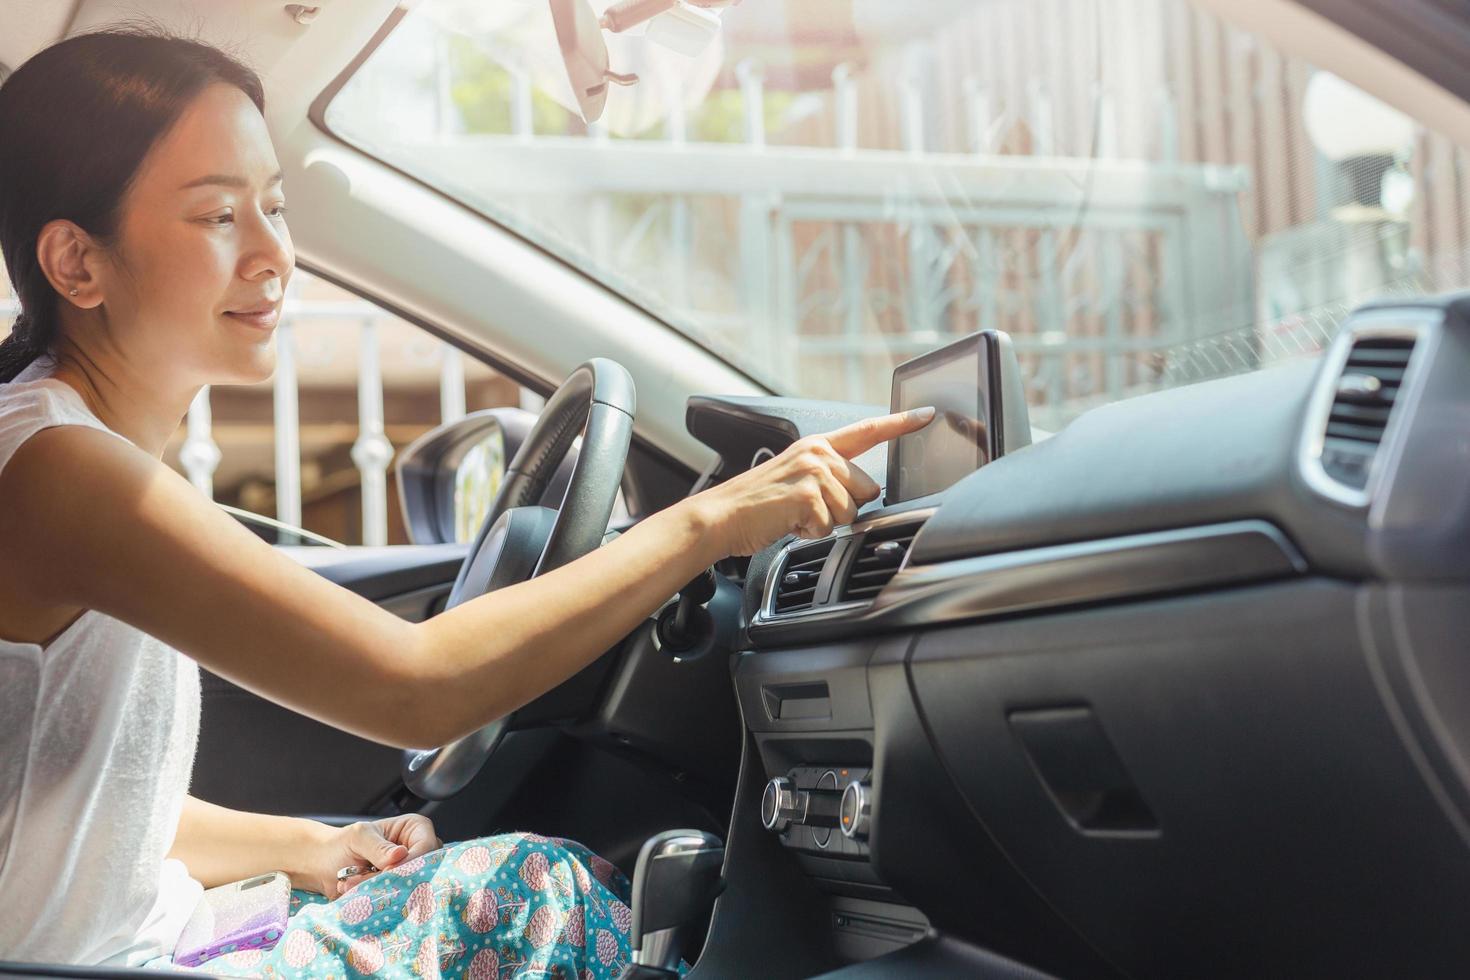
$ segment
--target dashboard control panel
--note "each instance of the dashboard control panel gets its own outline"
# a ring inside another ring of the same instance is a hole
[[[866,837],[872,795],[868,768],[848,766],[796,767],[769,780],[762,795],[760,815],[766,829],[779,835],[784,846],[827,857],[864,858],[868,856]],[[852,800],[850,813],[847,805],[850,796]]]

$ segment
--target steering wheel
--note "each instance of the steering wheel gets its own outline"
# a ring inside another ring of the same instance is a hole
[[[534,426],[512,460],[484,522],[461,567],[446,605],[446,610],[487,593],[560,567],[602,545],[622,478],[635,417],[635,385],[626,369],[611,359],[594,358],[577,367],[548,400]],[[476,731],[440,748],[405,750],[401,768],[404,785],[417,796],[431,800],[448,799],[470,782],[497,748],[514,713],[495,720]],[[580,433],[582,442],[560,507],[552,510],[539,504],[554,474]]]

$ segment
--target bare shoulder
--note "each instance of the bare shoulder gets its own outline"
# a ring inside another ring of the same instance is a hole
[[[187,523],[216,534],[234,531],[234,522],[204,500],[190,484],[163,463],[117,436],[85,425],[58,425],[34,433],[15,452],[0,474],[0,539],[7,543],[0,557],[0,589],[30,607],[89,607],[96,599],[96,586],[108,574],[125,574],[131,562],[119,557],[147,555],[161,523]]]

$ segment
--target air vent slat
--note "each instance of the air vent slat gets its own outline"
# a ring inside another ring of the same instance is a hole
[[[812,586],[811,588],[786,592],[779,596],[776,601],[776,610],[780,612],[789,611],[794,608],[810,606],[815,596],[816,587]]]
[[[1353,341],[1341,372],[1335,381],[1334,396],[1322,434],[1323,446],[1319,463],[1329,479],[1350,489],[1361,491],[1366,487],[1372,461],[1387,429],[1399,388],[1405,376],[1415,343],[1413,338],[1393,336],[1360,336]]]
[[[1355,350],[1351,358],[1347,362],[1350,367],[1384,365],[1401,367],[1407,364],[1411,352],[1410,348],[1397,349],[1367,350],[1361,349]]]
[[[783,566],[777,570],[778,577],[772,604],[772,611],[779,614],[808,609],[814,604],[821,572],[834,547],[834,539],[794,548],[788,552]]]
[[[1369,406],[1346,404],[1333,405],[1330,421],[1360,424],[1386,424],[1392,406]]]
[[[876,596],[897,572],[906,557],[919,528],[919,524],[900,524],[870,531],[865,534],[854,558],[848,566],[840,594],[841,601],[864,601]]]
[[[859,558],[854,563],[855,567],[884,567],[895,566],[899,564],[911,543],[912,539],[906,539],[899,542],[901,549],[892,555],[873,555],[869,554]]]
[[[1376,443],[1381,441],[1384,429],[1383,425],[1375,426],[1360,425],[1332,422],[1327,426],[1326,435],[1330,437],[1355,440]]]
[[[876,581],[880,583],[886,583],[893,576],[896,566],[889,569],[878,569],[867,571],[854,571],[848,578],[849,589],[856,583],[866,583]]]
[[[1378,378],[1380,382],[1386,386],[1396,386],[1401,382],[1404,372],[1404,367],[1394,367],[1372,364],[1359,365],[1350,361],[1346,367],[1345,373],[1353,373],[1368,374]]]

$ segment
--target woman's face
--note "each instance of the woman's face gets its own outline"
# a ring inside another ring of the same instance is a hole
[[[124,199],[117,238],[98,274],[110,331],[126,357],[179,386],[221,383],[250,383],[268,379],[275,368],[274,335],[287,283],[294,267],[294,252],[286,226],[280,169],[261,113],[239,88],[217,83],[202,92],[147,155]]]

